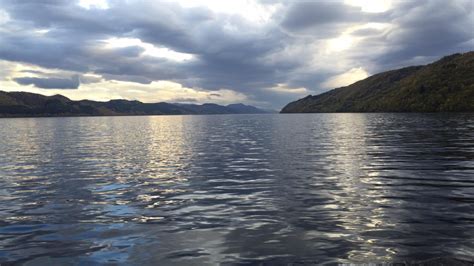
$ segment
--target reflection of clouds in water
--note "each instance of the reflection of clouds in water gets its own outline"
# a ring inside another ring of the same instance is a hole
[[[473,210],[472,205],[468,203],[474,192],[468,185],[472,180],[466,180],[468,168],[464,168],[464,164],[472,155],[464,149],[465,145],[471,131],[467,130],[465,119],[470,116],[443,114],[436,115],[411,114],[384,116],[384,120],[379,119],[371,128],[371,134],[375,136],[369,140],[367,147],[379,147],[371,151],[369,160],[376,171],[367,181],[373,191],[377,192],[384,191],[380,206],[384,206],[389,218],[399,232],[392,237],[393,245],[398,251],[397,258],[403,258],[417,254],[428,258],[432,254],[443,250],[443,254],[471,259],[472,255],[467,250],[472,250],[472,228],[464,224],[465,219],[471,219]],[[460,191],[462,195],[462,201],[456,201]],[[444,223],[448,220],[452,221],[449,226]]]
[[[328,198],[321,189],[325,184],[317,175],[325,176],[328,170],[323,167],[308,167],[308,165],[319,163],[315,159],[317,150],[312,147],[310,127],[292,126],[293,121],[297,126],[299,123],[307,125],[313,121],[306,119],[299,121],[288,116],[283,120],[277,119],[271,122],[271,127],[262,128],[262,131],[256,133],[257,136],[271,136],[262,144],[271,151],[264,157],[271,162],[270,167],[272,171],[271,183],[267,185],[271,192],[266,194],[266,205],[262,206],[267,210],[261,212],[261,216],[255,216],[256,220],[247,219],[248,225],[244,224],[232,230],[227,236],[227,253],[239,255],[232,259],[239,261],[252,263],[264,261],[280,263],[300,261],[301,262],[315,262],[310,257],[317,258],[321,261],[334,261],[330,254],[343,252],[348,249],[348,242],[344,239],[327,240],[338,233],[332,233],[331,216],[320,208],[327,203]],[[320,229],[321,234],[317,233],[313,234],[307,232],[315,232]]]
[[[3,152],[0,156],[0,198],[11,203],[1,208],[0,246],[12,245],[1,255],[11,260],[33,260],[37,264],[45,261],[34,256],[67,256],[53,261],[67,263],[70,256],[84,263],[140,263],[154,261],[164,261],[170,264],[216,264],[220,263],[351,262],[382,261],[452,255],[467,256],[472,248],[472,194],[472,127],[472,118],[460,115],[454,116],[383,114],[314,114],[306,115],[173,116],[22,119],[2,120],[0,146]]]

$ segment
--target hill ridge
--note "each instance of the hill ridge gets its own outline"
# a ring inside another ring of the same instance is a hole
[[[330,112],[474,112],[474,51],[462,53],[458,53],[446,56],[432,63],[421,66],[412,66],[381,72],[347,86],[336,88],[318,95],[310,95],[288,104],[282,109],[281,113]]]
[[[234,114],[257,113],[267,113],[267,111],[249,105],[239,104],[233,104],[225,106],[211,103],[199,104],[175,104],[163,102],[153,103],[144,103],[136,100],[114,99],[105,102],[89,100],[84,100],[74,101],[62,95],[57,94],[52,96],[46,96],[41,94],[17,91],[18,92],[10,92],[0,91],[0,117],[26,117],[49,116],[91,116],[120,115],[162,115],[195,114]]]

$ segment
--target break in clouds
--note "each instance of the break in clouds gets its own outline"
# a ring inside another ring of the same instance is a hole
[[[288,102],[309,94],[317,94],[335,87],[346,85],[378,72],[407,65],[424,64],[451,53],[474,50],[474,2],[470,0],[442,1],[365,1],[361,0],[341,1],[269,1],[265,0],[219,1],[140,1],[120,0],[98,1],[34,0],[0,0],[0,90],[23,90],[48,94],[60,93],[74,99],[87,99],[106,100],[112,98],[137,99],[146,102],[166,101],[209,102],[224,103],[243,102],[276,109]]]

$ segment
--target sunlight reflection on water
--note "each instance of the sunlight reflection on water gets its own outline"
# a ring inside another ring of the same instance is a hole
[[[293,263],[316,262],[320,263],[383,262],[446,257],[473,258],[474,228],[474,116],[470,114],[304,114],[300,115],[228,115],[206,116],[102,117],[0,119],[0,201],[5,202],[0,209],[0,262],[30,262],[34,264],[66,263],[189,264],[250,263]]]

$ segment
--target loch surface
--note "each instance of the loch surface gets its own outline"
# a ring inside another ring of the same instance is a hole
[[[30,118],[0,119],[0,262],[33,265],[103,264],[152,265],[209,265],[222,264],[349,263],[407,261],[446,257],[470,260],[474,255],[474,114],[264,114],[251,115]]]

